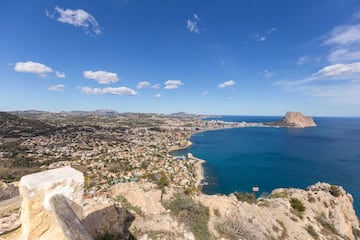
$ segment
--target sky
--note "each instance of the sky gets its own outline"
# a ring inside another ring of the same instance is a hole
[[[25,110],[35,109],[53,112],[79,110],[111,109],[121,112],[170,113],[181,111],[200,114],[247,115],[284,115],[286,111],[298,111],[311,116],[360,116],[360,0],[276,0],[272,1],[264,0],[110,0],[94,1],[82,0],[46,1],[24,0],[1,0],[0,5],[0,111]]]

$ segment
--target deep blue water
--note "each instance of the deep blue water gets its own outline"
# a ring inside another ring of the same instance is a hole
[[[203,191],[208,194],[222,193],[227,194],[236,191],[243,191],[250,192],[253,186],[259,186],[260,190],[259,195],[263,192],[271,192],[274,188],[287,187],[305,188],[319,181],[343,186],[354,198],[354,206],[358,215],[360,211],[360,118],[332,118],[323,117],[314,119],[318,126],[314,128],[294,129],[263,127],[228,129],[198,133],[192,136],[191,140],[194,144],[189,148],[175,154],[193,153],[197,157],[207,161],[204,165],[205,175],[209,184],[203,187]],[[279,117],[223,116],[220,120],[229,121],[263,122],[282,119]]]

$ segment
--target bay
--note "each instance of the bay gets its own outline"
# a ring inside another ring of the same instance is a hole
[[[237,191],[251,192],[253,186],[260,187],[259,195],[265,192],[270,193],[274,188],[287,187],[305,188],[319,181],[343,186],[347,192],[351,193],[355,201],[354,205],[356,212],[360,214],[360,118],[347,118],[319,117],[314,119],[318,126],[313,128],[296,129],[263,127],[253,127],[217,130],[197,133],[190,138],[193,144],[190,148],[174,153],[180,155],[190,152],[197,157],[205,160],[204,168],[206,180],[209,184],[203,186],[203,192],[210,194],[227,194]],[[224,116],[219,119],[225,121],[265,122],[282,119],[279,117],[236,116]]]

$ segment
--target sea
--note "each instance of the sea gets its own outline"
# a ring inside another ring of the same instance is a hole
[[[226,129],[196,133],[191,138],[193,145],[186,149],[174,152],[173,155],[186,155],[189,151],[195,156],[206,161],[203,165],[206,179],[203,186],[203,192],[207,194],[228,194],[236,191],[243,192],[251,192],[253,187],[258,187],[257,196],[266,195],[276,188],[286,188],[291,187],[304,189],[309,186],[318,182],[326,182],[331,184],[340,185],[354,197],[354,209],[359,217],[360,211],[360,118],[314,117],[317,127],[298,129],[263,127],[253,127]],[[279,120],[283,117],[239,116],[224,116],[217,118],[210,118],[224,121],[241,122],[267,122]]]

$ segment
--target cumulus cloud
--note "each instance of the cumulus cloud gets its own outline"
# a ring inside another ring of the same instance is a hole
[[[48,90],[53,91],[64,91],[65,86],[62,84],[57,84],[59,85],[54,85],[49,87]]]
[[[158,99],[161,97],[161,94],[159,93],[155,95],[155,98]]]
[[[36,74],[40,76],[46,76],[47,73],[49,73],[53,72],[52,68],[45,65],[41,63],[30,61],[26,61],[28,62],[17,62],[15,65],[14,70],[18,72],[31,73]]]
[[[80,91],[83,93],[87,94],[91,94],[95,95],[100,94],[105,94],[122,95],[126,95],[133,96],[137,94],[137,92],[130,88],[124,87],[116,87],[98,88],[84,87],[80,87]]]
[[[137,87],[138,89],[147,88],[151,85],[150,84],[148,81],[142,81],[137,83]]]
[[[165,87],[164,88],[169,90],[174,89],[176,89],[182,85],[183,85],[182,81],[180,80],[168,80],[164,83],[165,85]]]
[[[237,83],[236,82],[232,80],[228,80],[230,81],[226,81],[218,85],[218,88],[222,89],[233,86]]]
[[[52,13],[47,10],[45,10],[47,16],[60,22],[69,24],[76,27],[80,27],[84,29],[86,33],[94,33],[98,35],[102,33],[99,25],[95,18],[89,13],[82,9],[72,10],[74,9],[63,9],[57,6],[53,9],[56,11],[52,12]]]
[[[92,79],[96,81],[100,84],[105,84],[116,83],[119,79],[116,73],[109,72],[103,71],[92,71],[88,70],[83,72],[83,75],[85,78]]]
[[[192,18],[187,20],[187,30],[188,28],[189,32],[196,33],[200,33],[200,30],[199,30],[197,25],[200,20],[197,14],[194,14]]]
[[[155,89],[160,89],[161,87],[161,85],[159,84],[155,84],[151,86],[151,88],[157,90]]]
[[[56,77],[61,78],[65,78],[65,73],[64,72],[56,71],[55,70]]]

